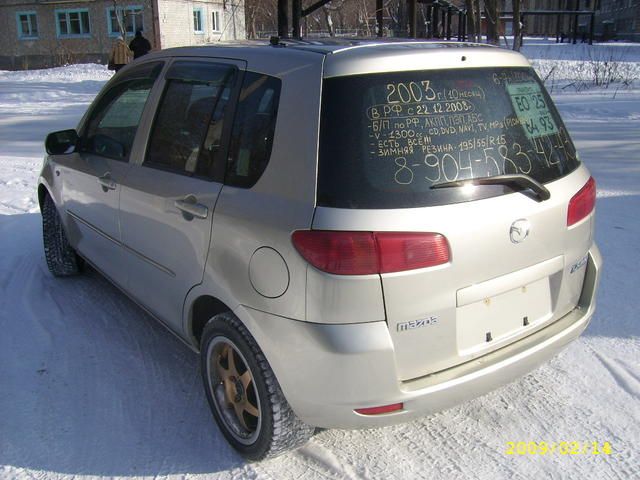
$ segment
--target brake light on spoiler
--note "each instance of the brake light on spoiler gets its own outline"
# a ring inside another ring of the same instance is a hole
[[[320,270],[337,275],[361,275],[397,272],[436,266],[450,262],[450,251],[447,239],[439,233],[340,231],[301,230],[292,233],[292,242],[299,253],[311,264]]]

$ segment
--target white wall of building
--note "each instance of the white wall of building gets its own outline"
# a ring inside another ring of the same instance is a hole
[[[160,30],[161,44],[162,48],[213,43],[220,41],[239,40],[246,39],[244,8],[244,0],[217,1],[203,0],[158,0],[158,18]],[[202,27],[201,31],[196,31],[194,27],[194,10],[201,11]],[[217,11],[218,28],[214,29],[213,13]]]

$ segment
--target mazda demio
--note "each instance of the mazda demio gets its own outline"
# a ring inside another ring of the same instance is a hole
[[[86,261],[199,353],[206,396],[218,426],[231,445],[249,459],[266,458],[303,445],[317,428],[368,428],[406,422],[478,396],[525,374],[557,353],[585,329],[594,312],[601,258],[594,241],[595,184],[543,84],[522,54],[493,47],[459,43],[344,41],[275,41],[271,44],[177,48],[149,54],[122,69],[106,84],[75,129],[51,133],[46,140],[46,156],[38,184],[46,262],[54,276],[76,275]]]

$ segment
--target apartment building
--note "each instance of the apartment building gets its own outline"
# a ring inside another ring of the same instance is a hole
[[[95,62],[106,63],[114,41],[124,31],[128,42],[139,28],[155,49],[211,43],[246,38],[244,9],[244,0],[3,0],[0,6],[0,25],[6,25],[0,32],[0,69],[18,69],[41,68],[72,63]]]

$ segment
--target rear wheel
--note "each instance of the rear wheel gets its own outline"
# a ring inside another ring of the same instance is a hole
[[[270,366],[256,342],[241,322],[229,312],[216,315],[205,327],[201,343],[202,374],[207,398],[216,421],[228,442],[245,457],[251,460],[259,460],[275,456],[305,444],[313,434],[314,428],[304,423],[297,418],[285,398]]]
[[[82,260],[70,245],[66,236],[61,220],[54,202],[49,195],[45,195],[41,211],[42,215],[44,252],[48,268],[54,276],[64,276],[77,275],[81,270],[82,264]]]

